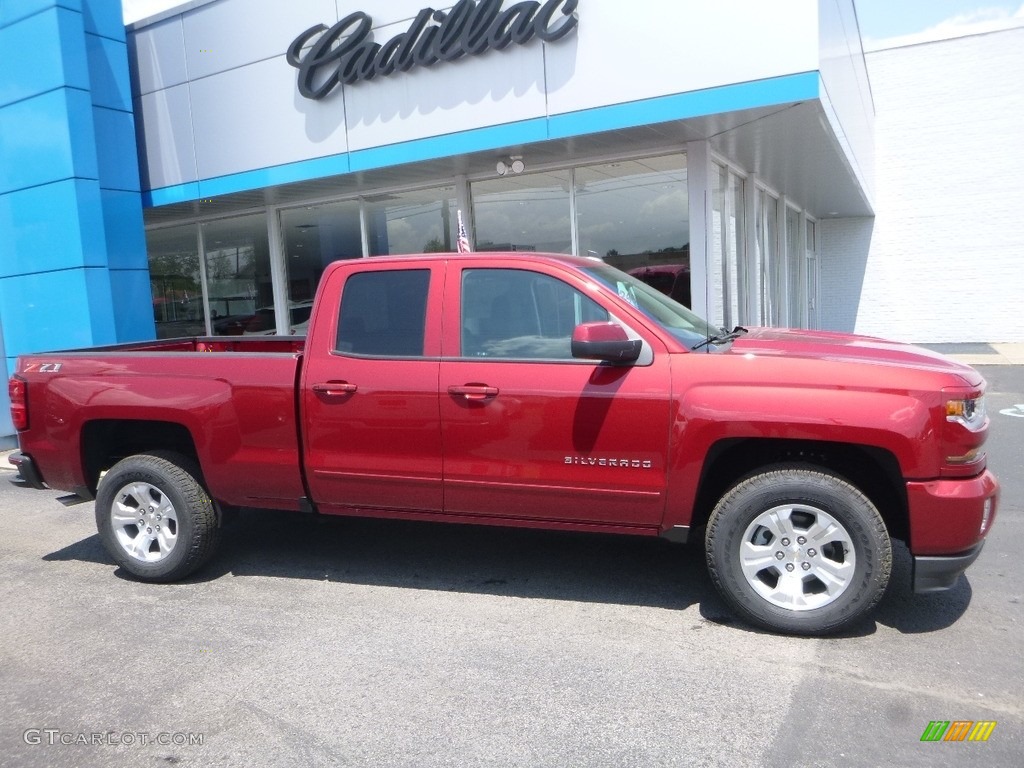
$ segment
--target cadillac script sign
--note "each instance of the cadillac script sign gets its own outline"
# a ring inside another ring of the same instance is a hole
[[[460,0],[448,12],[425,8],[419,11],[408,30],[381,44],[373,41],[371,15],[361,11],[350,14],[331,27],[319,24],[300,34],[287,49],[287,62],[298,69],[298,88],[303,97],[322,100],[340,83],[350,84],[407,71],[419,66],[427,67],[485,53],[489,49],[501,50],[512,44],[523,45],[535,37],[548,42],[558,41],[574,31],[578,25],[577,0],[548,0],[543,3],[532,0],[516,3],[503,10],[503,0]]]

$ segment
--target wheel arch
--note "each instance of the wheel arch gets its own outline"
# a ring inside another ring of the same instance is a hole
[[[728,489],[747,477],[776,465],[799,463],[818,468],[841,477],[863,492],[879,512],[892,538],[906,540],[909,530],[906,488],[896,456],[886,449],[876,447],[834,442],[761,438],[732,438],[718,441],[709,449],[702,468],[691,521],[691,528],[699,528],[706,524],[714,507]]]
[[[82,465],[89,493],[95,495],[101,473],[109,469],[122,459],[132,455],[157,452],[170,452],[188,457],[199,467],[200,463],[194,438],[188,428],[181,424],[168,421],[124,419],[99,419],[86,422],[82,427],[81,438]]]

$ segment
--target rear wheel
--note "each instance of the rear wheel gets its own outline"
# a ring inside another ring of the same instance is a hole
[[[103,478],[98,490],[95,507],[98,532],[107,551],[119,565],[141,581],[168,582],[183,578],[201,567],[213,554],[219,533],[215,506],[200,481],[198,468],[190,458],[170,452],[152,452],[128,457],[116,464]]]
[[[844,479],[808,466],[782,466],[756,474],[738,483],[723,496],[709,519],[706,537],[706,553],[710,575],[724,598],[744,619],[777,632],[816,635],[836,632],[864,616],[879,601],[888,583],[892,560],[891,543],[883,521],[876,508],[864,494]]]

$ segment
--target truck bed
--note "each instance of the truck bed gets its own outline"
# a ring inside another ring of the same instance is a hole
[[[305,338],[259,336],[181,338],[22,356],[19,376],[27,382],[32,415],[28,431],[21,434],[23,442],[31,441],[35,458],[45,470],[42,480],[53,488],[68,490],[87,496],[95,492],[100,464],[114,454],[133,450],[146,434],[172,433],[199,458],[206,480],[217,499],[232,505],[295,509],[304,493],[301,475],[296,390]],[[68,460],[67,456],[82,456],[82,461]]]
[[[301,353],[305,345],[305,337],[249,336],[214,336],[212,337],[184,337],[142,342],[134,342],[60,353],[62,354],[108,352],[225,352],[248,353],[275,353],[288,354]]]

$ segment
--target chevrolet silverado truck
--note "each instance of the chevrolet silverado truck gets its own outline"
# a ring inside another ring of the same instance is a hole
[[[864,617],[880,599],[890,578],[893,539],[904,540],[913,558],[913,587],[917,593],[950,589],[978,555],[996,514],[998,483],[986,467],[985,381],[974,369],[915,346],[844,334],[775,329],[717,329],[652,287],[597,260],[554,255],[490,253],[394,256],[336,262],[323,274],[305,336],[185,338],[20,357],[8,388],[21,451],[11,456],[23,485],[68,491],[65,502],[94,500],[99,535],[113,560],[137,579],[159,583],[182,579],[213,555],[226,513],[237,508],[272,508],[312,514],[365,516],[666,537],[670,541],[702,540],[711,579],[740,618],[778,632],[817,635],[835,632]]]

